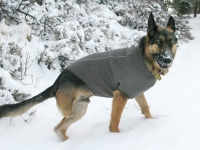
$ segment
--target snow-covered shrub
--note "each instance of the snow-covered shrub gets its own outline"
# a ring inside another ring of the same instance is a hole
[[[39,52],[39,53],[36,57],[38,64],[41,65],[41,63],[44,63],[50,71],[50,69],[55,69],[56,65],[55,64],[55,60],[57,59],[57,55],[56,57],[53,52],[49,50],[47,45],[45,45],[45,47],[43,51]]]
[[[33,60],[30,60],[30,56],[28,52],[24,49],[28,41],[27,37],[30,37],[30,30],[31,32],[30,26],[24,24],[8,26],[5,23],[3,19],[0,24],[0,92],[5,94],[1,94],[2,97],[7,98],[12,97],[13,95],[14,100],[18,100],[20,96],[20,100],[24,100],[25,98],[29,96],[29,93],[22,90],[15,89],[14,86],[16,84],[15,80],[19,80],[20,82],[25,78],[27,69],[31,66]],[[7,91],[8,95],[5,91]]]
[[[120,3],[115,7],[113,9],[116,15],[120,17],[119,22],[121,25],[129,27],[132,29],[138,29],[136,30],[146,31],[147,26],[147,22],[150,12],[153,12],[154,17],[157,24],[162,27],[165,27],[167,22],[170,15],[173,15],[175,19],[176,23],[177,33],[176,33],[179,40],[187,41],[193,38],[190,32],[190,28],[188,25],[188,23],[187,18],[186,18],[183,16],[179,16],[171,14],[166,11],[163,10],[161,6],[157,3],[153,1],[148,1],[145,3],[139,2],[141,1],[127,0],[126,2]],[[110,5],[109,2],[108,5]]]

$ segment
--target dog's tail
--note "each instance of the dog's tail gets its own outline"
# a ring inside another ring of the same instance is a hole
[[[25,100],[19,103],[15,104],[7,104],[0,106],[0,118],[7,117],[14,117],[20,115],[21,115],[31,108],[32,107],[42,102],[47,99],[55,96],[57,90],[57,86],[55,85],[53,85],[51,86],[41,93],[27,100]]]

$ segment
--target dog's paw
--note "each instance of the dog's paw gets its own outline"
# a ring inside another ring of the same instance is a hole
[[[152,117],[150,112],[148,108],[147,110],[141,110],[142,113],[145,117],[145,119],[153,119],[153,117]]]
[[[109,126],[110,133],[111,132],[120,133],[120,130],[117,128],[116,128]]]
[[[151,116],[145,116],[145,119],[155,119]]]
[[[62,132],[62,130],[55,128],[54,129],[55,133],[64,141],[68,139],[69,138],[66,134]]]
[[[150,113],[146,113],[148,114],[144,114],[146,120],[147,119],[154,119],[151,115]]]

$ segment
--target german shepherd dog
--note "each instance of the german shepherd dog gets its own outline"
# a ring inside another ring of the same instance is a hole
[[[88,104],[90,100],[88,99],[94,94],[91,88],[84,82],[78,77],[69,70],[65,69],[59,76],[54,83],[54,84],[41,93],[29,99],[16,104],[8,104],[0,106],[0,118],[7,117],[13,117],[24,113],[32,107],[40,103],[49,98],[54,97],[56,98],[57,104],[58,107],[64,117],[58,125],[53,129],[61,139],[64,140],[68,139],[66,133],[69,126],[83,117],[87,109]],[[165,75],[168,71],[171,66],[175,56],[177,48],[176,49],[177,40],[175,36],[175,23],[174,19],[171,15],[165,28],[161,28],[156,25],[154,18],[152,13],[151,13],[148,20],[148,24],[147,35],[141,38],[139,45],[136,47],[138,48],[143,62],[145,66],[149,73],[153,76],[155,80],[161,80],[161,75]],[[119,128],[118,128],[122,112],[129,97],[124,93],[127,91],[121,91],[118,89],[112,90],[112,95],[113,99],[111,116],[109,128],[110,132],[120,132]],[[143,92],[134,97],[138,104],[141,109],[142,114],[144,114],[145,118],[152,118],[149,107]],[[95,77],[89,75],[91,79]],[[124,76],[127,72],[123,72]]]

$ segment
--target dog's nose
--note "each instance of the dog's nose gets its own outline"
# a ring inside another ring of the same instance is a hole
[[[170,58],[166,58],[164,57],[162,61],[164,62],[162,63],[166,63],[164,64],[169,65],[172,61],[172,59]]]
[[[171,53],[169,51],[165,51],[165,53],[160,55],[160,58],[164,65],[168,65],[166,66],[170,65],[173,60],[172,57]]]
[[[160,63],[161,63],[165,66],[169,66],[173,60],[171,56],[167,55],[160,55],[159,59]]]

